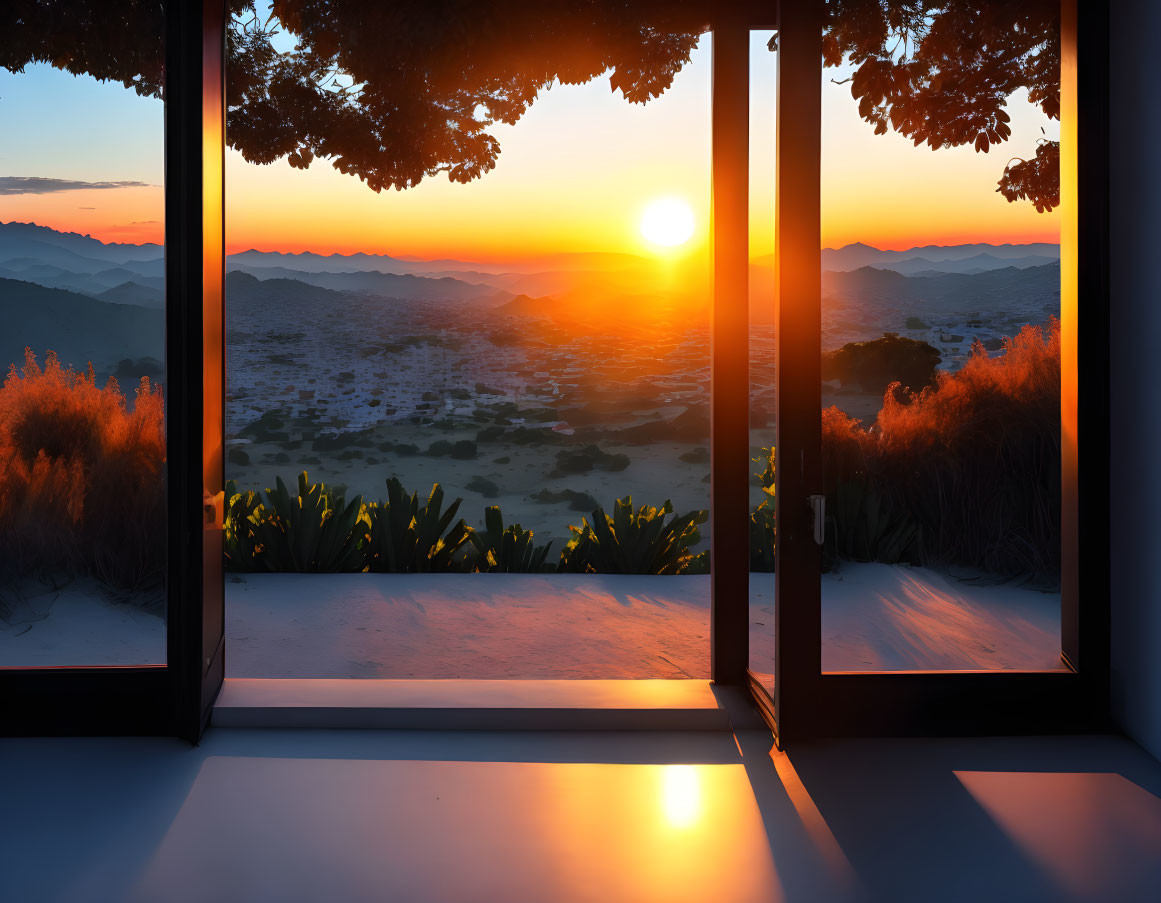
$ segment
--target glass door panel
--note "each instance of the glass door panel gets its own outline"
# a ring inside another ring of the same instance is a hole
[[[166,663],[166,516],[164,170],[165,109],[162,99],[164,20],[161,3],[132,5],[116,35],[78,20],[76,28],[62,32],[48,7],[32,7],[0,39],[0,318],[0,363],[7,372],[0,393],[0,667],[148,665]]]
[[[867,46],[878,28],[841,20],[827,32],[822,95],[822,487],[827,499],[821,594],[821,667],[824,672],[895,671],[1039,671],[1061,669],[1060,223],[1056,162],[1059,151],[1059,8],[1013,3],[973,19],[956,3],[907,31],[883,18],[882,46]],[[876,5],[868,15],[886,17]]]
[[[750,309],[749,356],[750,363],[749,410],[751,467],[750,492],[749,671],[768,694],[773,692],[775,645],[775,600],[774,565],[776,541],[776,499],[774,493],[774,460],[777,438],[775,375],[776,328],[775,283],[775,196],[777,53],[774,33],[768,30],[750,31],[750,98],[749,175],[750,197],[749,230],[750,277],[749,294]]]

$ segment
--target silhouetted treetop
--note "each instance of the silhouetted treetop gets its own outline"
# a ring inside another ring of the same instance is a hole
[[[494,168],[501,146],[488,129],[497,122],[514,123],[553,81],[576,85],[602,76],[630,102],[643,103],[662,94],[687,62],[704,28],[701,4],[641,5],[628,0],[492,0],[273,0],[269,17],[259,16],[257,0],[230,0],[227,141],[250,162],[269,163],[282,157],[301,169],[321,157],[375,189],[406,188],[442,171],[453,181],[469,182]],[[983,153],[1011,137],[1006,101],[1020,87],[1050,117],[1059,117],[1059,0],[826,0],[825,64],[855,66],[850,86],[861,116],[880,134],[892,129],[934,149],[970,144]],[[122,83],[144,95],[163,94],[163,2],[153,0],[6,0],[0,7],[0,66],[17,72],[33,61]],[[1029,199],[1042,211],[1058,204],[1058,143],[1044,140],[1031,157],[1007,165],[998,190],[1010,200]]]
[[[834,67],[844,63],[855,67],[849,83],[861,116],[881,135],[890,128],[920,144],[936,149],[972,144],[979,153],[1008,140],[1011,134],[1006,102],[1021,87],[1048,117],[1060,118],[1060,0],[827,0],[823,49],[825,65]],[[1059,205],[1059,142],[1041,141],[1031,159],[1010,161],[997,188],[1009,201],[1027,198],[1042,212]]]
[[[0,4],[0,67],[19,73],[29,63],[46,63],[76,75],[87,74],[101,80],[117,81],[145,96],[159,96],[162,90],[164,63],[164,25],[163,4],[158,0],[122,0],[112,3],[107,0],[3,0]]]
[[[489,126],[518,121],[538,95],[553,83],[580,84],[608,72],[610,85],[631,102],[645,102],[667,89],[697,43],[698,31],[674,30],[646,17],[625,0],[589,0],[560,3],[480,3],[473,0],[273,0],[273,15],[298,42],[288,54],[274,52],[267,25],[249,10],[238,17],[231,32],[229,141],[249,160],[265,164],[285,155],[293,166],[305,167],[316,157],[327,157],[339,171],[359,176],[373,189],[409,187],[441,171],[457,183],[471,180],[494,168],[500,147]]]

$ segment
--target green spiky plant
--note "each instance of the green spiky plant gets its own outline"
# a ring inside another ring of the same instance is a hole
[[[520,573],[539,572],[545,569],[545,565],[552,543],[535,546],[533,531],[523,529],[519,523],[505,528],[499,505],[485,508],[485,531],[472,531],[469,538],[474,549],[473,562],[475,569],[482,572]]]
[[[761,456],[752,459],[754,463],[762,465],[762,470],[754,474],[760,482],[764,497],[758,506],[750,512],[749,521],[750,569],[754,572],[773,572],[775,568],[776,527],[775,488],[775,448],[761,448]]]
[[[225,566],[227,570],[247,572],[266,569],[261,560],[262,547],[257,538],[257,530],[264,512],[259,493],[253,490],[239,492],[235,481],[231,480],[225,484],[224,543]]]
[[[699,525],[708,521],[708,511],[698,510],[666,520],[673,511],[672,503],[668,500],[660,507],[644,505],[635,510],[630,496],[615,502],[612,516],[606,515],[601,507],[592,513],[592,524],[585,518],[580,526],[570,526],[573,535],[562,553],[559,571],[579,573],[585,572],[668,575],[681,574],[702,559],[689,549],[700,541]]]
[[[470,564],[464,547],[474,531],[462,518],[456,521],[456,514],[463,500],[457,498],[443,511],[444,492],[439,483],[434,484],[425,504],[421,506],[416,493],[408,494],[398,479],[393,477],[387,480],[387,501],[366,506],[370,528],[366,554],[367,568],[374,572],[432,572],[469,570]]]
[[[310,484],[307,472],[303,471],[298,478],[298,495],[291,495],[281,478],[277,478],[275,488],[266,490],[268,505],[255,510],[252,519],[256,519],[255,538],[261,547],[260,557],[267,570],[283,572],[358,572],[364,570],[364,551],[371,524],[361,497],[357,495],[348,503],[343,496],[328,489],[324,483]]]

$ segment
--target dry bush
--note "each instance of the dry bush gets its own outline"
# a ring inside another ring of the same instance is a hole
[[[1006,340],[1003,353],[993,358],[977,343],[964,367],[956,374],[940,373],[935,384],[918,393],[903,392],[896,383],[888,388],[878,420],[867,429],[834,407],[823,413],[823,448],[829,495],[855,484],[876,497],[876,516],[897,524],[902,517],[914,522],[918,534],[905,555],[916,563],[967,566],[1002,575],[1032,575],[1049,582],[1060,579],[1060,323],[1054,319],[1047,327],[1025,326],[1016,337]],[[854,526],[840,522],[835,525],[840,534]]]
[[[49,352],[42,368],[28,349],[23,369],[11,368],[0,392],[0,568],[7,578],[44,572],[78,572],[93,576],[120,592],[157,592],[164,580],[165,536],[163,463],[165,459],[164,404],[160,389],[142,378],[132,409],[127,408],[121,389],[113,379],[99,389],[91,368],[84,374],[62,365],[54,353]]]

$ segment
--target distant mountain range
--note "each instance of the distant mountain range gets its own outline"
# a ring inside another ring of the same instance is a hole
[[[612,280],[620,290],[640,289],[640,275],[649,276],[657,262],[636,255],[596,252],[555,254],[522,261],[476,262],[451,259],[413,260],[378,254],[332,254],[271,252],[252,250],[228,256],[228,268],[243,270],[261,278],[293,278],[332,288],[389,293],[399,297],[423,299],[434,296],[430,286],[381,278],[399,276],[456,280],[465,284],[518,294],[541,295],[592,287],[596,280]],[[130,281],[147,287],[162,288],[164,252],[161,245],[105,243],[91,237],[26,223],[0,223],[0,277],[22,279],[74,291],[98,293]],[[822,249],[823,270],[845,272],[868,266],[909,275],[943,273],[976,273],[1008,267],[1029,268],[1059,261],[1059,245],[1050,243],[929,245],[899,251],[879,249],[859,242],[836,249]],[[476,297],[478,290],[443,284],[463,299]],[[772,254],[751,261],[757,271],[773,267]],[[343,275],[344,279],[322,279],[324,274]],[[373,274],[363,283],[357,274]]]
[[[377,272],[401,275],[456,275],[462,271],[476,271],[490,275],[509,273],[530,273],[547,270],[573,271],[588,270],[615,271],[650,263],[647,259],[635,255],[606,252],[581,252],[546,255],[529,260],[474,262],[452,259],[415,260],[362,252],[324,255],[313,252],[274,252],[252,249],[228,256],[228,266],[246,269],[257,267],[283,267],[301,272],[319,273],[328,272]]]
[[[836,296],[859,301],[864,304],[922,302],[927,308],[958,309],[986,309],[1002,306],[1005,300],[1048,299],[1059,295],[1060,285],[1059,262],[1040,266],[1018,267],[1013,266],[976,273],[944,273],[908,276],[889,270],[866,266],[849,272],[833,271],[823,275],[823,297]]]
[[[289,254],[251,250],[228,258],[227,299],[231,305],[282,300],[328,309],[342,308],[344,292],[395,303],[444,301],[533,318],[587,315],[623,319],[649,297],[650,316],[679,318],[698,312],[708,296],[699,264],[691,257],[684,271],[628,254],[560,254],[502,266],[455,260],[416,261],[375,254]],[[24,223],[0,223],[0,306],[7,328],[0,344],[0,368],[21,358],[24,345],[53,349],[79,367],[89,360],[108,373],[124,358],[162,357],[165,255],[161,245],[104,243],[91,237]],[[912,304],[929,311],[1002,310],[1011,299],[1050,310],[1059,294],[1059,247],[1053,244],[924,246],[900,251],[883,250],[859,243],[822,251],[824,297],[897,310]],[[751,260],[751,295],[755,323],[768,322],[773,314],[773,259],[769,257]]]
[[[445,270],[464,268],[465,264],[454,260],[422,262],[408,261],[384,255],[362,253],[321,255],[313,252],[270,252],[251,249],[228,257],[228,267],[249,270],[261,268],[281,268],[300,273],[341,273],[378,271],[400,275],[425,273],[433,268]]]
[[[55,351],[62,361],[77,368],[83,368],[91,361],[99,374],[108,375],[116,371],[120,361],[163,357],[164,339],[164,314],[162,310],[127,304],[111,303],[64,290],[46,287],[29,282],[0,278],[0,321],[6,325],[0,336],[0,367],[6,368],[10,363],[23,364],[25,346],[32,347],[42,363],[47,349]]]
[[[867,266],[909,274],[927,270],[946,273],[966,273],[1013,266],[1023,268],[1046,264],[1060,259],[1059,244],[1040,243],[995,245],[983,243],[942,246],[922,246],[901,251],[883,250],[861,243],[854,243],[838,249],[823,249],[822,254],[823,269],[831,271],[851,271]]]
[[[498,289],[494,285],[469,283],[450,277],[424,277],[407,274],[402,275],[375,271],[344,272],[340,273],[322,272],[314,273],[280,267],[262,267],[248,266],[231,272],[230,276],[244,273],[258,280],[285,282],[290,280],[336,291],[368,292],[385,297],[422,301],[446,300],[451,301],[485,301],[498,304],[510,298],[512,293]]]

